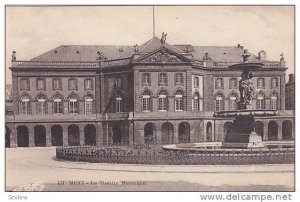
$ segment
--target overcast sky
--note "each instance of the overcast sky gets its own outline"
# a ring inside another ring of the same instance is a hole
[[[61,45],[128,45],[141,44],[151,38],[153,33],[152,18],[152,6],[117,6],[111,7],[107,6],[79,7],[6,7],[6,70],[7,83],[11,83],[11,73],[9,69],[12,51],[16,50],[18,60],[28,60]],[[261,50],[267,51],[267,59],[278,61],[282,52],[283,52],[289,68],[287,73],[294,73],[294,8],[290,6],[214,6],[155,6],[156,36],[160,37],[162,32],[168,33],[167,42],[171,44],[189,44],[202,46],[235,46],[239,43],[256,55]]]

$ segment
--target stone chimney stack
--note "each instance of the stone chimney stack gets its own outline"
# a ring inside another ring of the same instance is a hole
[[[294,82],[295,80],[294,81],[295,77],[294,79],[294,74],[289,74],[289,78],[288,82],[291,83],[289,82]]]
[[[258,54],[258,59],[261,60],[266,60],[266,52],[263,50],[261,50]]]

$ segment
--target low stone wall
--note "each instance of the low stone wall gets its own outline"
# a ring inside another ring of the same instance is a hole
[[[294,164],[295,151],[294,148],[290,148],[251,150],[238,149],[211,151],[195,151],[191,152],[187,151],[165,151],[145,148],[139,149],[135,149],[128,147],[102,147],[80,146],[68,146],[64,147],[56,147],[56,158],[62,160],[83,162],[100,163],[138,164],[167,165],[235,165],[258,164]]]

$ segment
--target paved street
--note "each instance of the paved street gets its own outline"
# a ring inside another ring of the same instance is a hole
[[[90,163],[82,163],[59,161],[55,159],[55,147],[48,147],[46,148],[10,148],[6,149],[6,187],[7,191],[30,185],[32,183],[39,183],[44,184],[43,191],[294,191],[294,165],[260,165],[238,166],[171,166],[145,165],[96,164]]]

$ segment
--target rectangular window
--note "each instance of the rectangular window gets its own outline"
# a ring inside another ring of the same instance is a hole
[[[30,90],[30,86],[29,79],[21,79],[20,82],[20,89],[23,90]]]
[[[45,79],[37,79],[36,82],[36,86],[37,90],[46,90]]]
[[[28,101],[26,100],[22,100],[20,104],[21,104],[20,108],[21,110],[21,114],[28,115],[26,114],[30,114],[30,103],[28,99]]]
[[[216,103],[215,107],[216,109],[214,110],[219,111],[224,111],[224,101],[222,97],[216,97]]]
[[[183,97],[181,96],[176,96],[175,99],[175,111],[183,111]]]
[[[85,90],[92,90],[93,88],[93,80],[91,79],[86,79],[85,82]]]
[[[271,89],[278,88],[278,79],[276,78],[272,78],[271,81]]]
[[[265,82],[264,78],[258,78],[257,81],[257,88],[260,89],[264,89],[265,87]]]
[[[258,97],[256,103],[256,108],[259,109],[265,109],[265,99],[262,97]]]
[[[70,99],[69,104],[69,113],[78,113],[78,103],[76,99]]]
[[[93,100],[91,99],[86,99],[85,102],[85,113],[88,114],[93,114]]]
[[[116,111],[117,113],[122,112],[122,98],[121,97],[117,97],[116,100]]]
[[[229,88],[232,89],[237,89],[238,85],[238,81],[237,78],[230,78],[229,81]]]
[[[143,80],[142,80],[144,85],[150,85],[150,74],[148,73],[144,73],[143,76]]]
[[[159,111],[167,111],[167,99],[166,95],[160,95],[159,98]]]
[[[148,95],[144,95],[142,98],[142,111],[145,112],[150,112],[150,96]]]
[[[215,81],[215,89],[223,89],[223,85],[224,87],[223,82],[223,78],[216,78]]]
[[[277,110],[278,108],[278,104],[277,97],[271,97],[270,108],[274,110]]]
[[[117,87],[121,87],[122,85],[122,78],[120,77],[116,78],[114,80],[114,85]]]
[[[182,73],[176,73],[175,80],[175,84],[183,84],[183,77]]]
[[[159,85],[167,85],[167,77],[166,73],[160,73],[159,76]]]
[[[47,114],[47,110],[48,112],[47,107],[47,102],[46,104],[45,100],[38,100],[37,105],[37,113],[43,115],[43,114]]]
[[[54,99],[53,105],[54,113],[57,114],[62,114],[63,112],[63,105],[61,100],[59,99],[55,100]]]
[[[198,88],[199,86],[199,77],[195,76],[194,79],[194,88]]]
[[[77,80],[75,79],[69,79],[69,90],[77,90]]]
[[[53,79],[53,90],[62,90],[62,86],[61,79]]]

